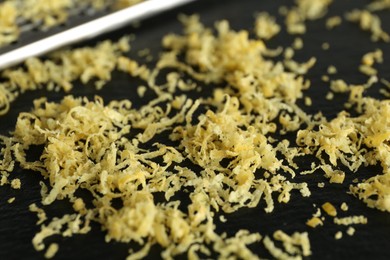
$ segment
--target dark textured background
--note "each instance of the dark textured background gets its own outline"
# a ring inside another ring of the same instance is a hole
[[[296,177],[308,182],[312,193],[311,198],[303,198],[298,194],[293,194],[291,202],[286,205],[276,204],[274,212],[270,214],[263,213],[262,204],[256,209],[242,209],[235,213],[227,216],[228,222],[217,226],[219,231],[227,231],[230,235],[242,228],[258,231],[263,235],[271,235],[277,228],[289,233],[308,230],[313,252],[311,259],[390,259],[390,214],[367,208],[364,204],[352,196],[347,194],[349,182],[355,178],[363,179],[380,172],[379,166],[367,169],[362,169],[355,173],[348,173],[346,182],[342,185],[326,183],[325,188],[319,189],[316,185],[318,181],[326,181],[321,174]],[[325,29],[325,20],[307,22],[308,33],[303,36],[304,49],[298,52],[296,58],[301,62],[315,55],[318,60],[316,66],[307,74],[313,85],[307,92],[313,99],[313,106],[305,109],[309,114],[321,111],[330,118],[342,109],[346,96],[342,95],[336,96],[333,101],[327,101],[324,97],[328,90],[328,86],[320,80],[329,65],[335,65],[339,72],[330,78],[341,78],[350,83],[364,83],[368,78],[356,71],[362,55],[377,48],[383,48],[385,63],[378,66],[381,77],[390,79],[390,69],[388,62],[390,51],[389,43],[372,43],[369,39],[369,34],[361,31],[356,25],[345,22],[339,27],[331,31]],[[160,40],[163,35],[169,32],[181,32],[181,26],[177,20],[178,13],[199,13],[203,22],[210,26],[218,19],[229,19],[233,29],[251,29],[253,25],[253,15],[255,11],[268,11],[276,16],[278,6],[293,1],[255,0],[202,0],[177,10],[163,14],[143,22],[138,29],[131,26],[100,38],[116,39],[125,34],[135,33],[137,37],[132,46],[132,51],[129,55],[136,58],[136,52],[148,46],[156,56],[161,49]],[[28,211],[28,205],[34,202],[39,202],[39,173],[17,170],[13,174],[22,180],[22,190],[13,190],[8,187],[0,187],[0,259],[41,259],[44,255],[35,251],[30,241],[39,228],[35,225],[36,216]],[[51,242],[58,242],[60,246],[56,259],[125,259],[130,245],[119,243],[105,243],[103,233],[96,224],[88,235],[79,235],[69,238],[53,237],[46,240],[47,244]],[[328,200],[338,206],[345,201],[349,205],[350,211],[338,215],[364,215],[368,217],[368,225],[356,225],[356,234],[351,237],[345,234],[341,240],[334,240],[334,234],[338,231],[346,231],[347,227],[334,225],[331,218],[327,218],[323,227],[312,229],[305,226],[305,222],[315,211],[313,204],[320,205]],[[137,106],[145,102],[137,98],[135,89],[141,82],[119,72],[114,72],[112,81],[100,91],[96,91],[91,84],[86,86],[76,83],[71,95],[92,97],[97,94],[103,96],[105,100],[130,98]],[[12,105],[11,111],[7,115],[0,118],[0,134],[6,134],[13,129],[18,113],[31,110],[33,99],[46,95],[50,100],[60,100],[65,94],[39,90],[21,95]],[[362,7],[370,1],[358,0],[337,0],[331,7],[327,17],[334,15],[342,15],[345,11]],[[294,38],[283,32],[266,45],[272,47],[290,45]],[[65,202],[56,202],[48,208],[48,215],[55,216],[67,211],[71,207]],[[390,12],[379,12],[385,30],[390,32]],[[260,245],[256,244],[250,247],[264,257],[270,257]],[[159,258],[160,248],[153,248],[149,258]],[[378,96],[378,85],[368,91],[367,95]],[[37,37],[37,33],[24,35],[21,42]],[[327,51],[321,50],[322,42],[330,42],[331,48]],[[11,197],[16,197],[16,201],[10,205],[6,201]],[[213,86],[204,86],[206,94]],[[309,167],[310,161],[300,163]],[[283,19],[278,16],[278,22],[282,23]],[[95,44],[98,40],[86,44]]]

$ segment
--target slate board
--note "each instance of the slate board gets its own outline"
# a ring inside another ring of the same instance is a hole
[[[355,178],[366,178],[381,171],[380,167],[372,167],[348,174],[344,185],[328,184],[320,174],[305,176],[298,176],[297,179],[307,181],[312,192],[311,198],[303,198],[298,194],[293,194],[291,204],[276,204],[274,212],[270,214],[263,212],[262,204],[256,209],[242,209],[235,213],[227,216],[228,222],[219,224],[217,230],[233,234],[238,230],[243,228],[259,232],[263,235],[271,235],[277,228],[289,233],[308,230],[311,241],[313,254],[309,259],[390,259],[390,213],[367,208],[364,203],[348,194],[348,182]],[[329,65],[335,65],[339,72],[331,78],[341,78],[351,83],[363,83],[368,78],[356,71],[362,55],[377,48],[383,49],[385,62],[378,66],[381,77],[390,79],[390,69],[389,62],[390,48],[388,43],[372,43],[367,33],[361,31],[356,25],[345,22],[339,27],[331,31],[326,31],[324,19],[307,23],[308,33],[302,36],[305,50],[297,52],[297,60],[304,61],[313,56],[317,57],[317,64],[306,77],[312,81],[312,86],[306,93],[312,97],[314,105],[305,109],[309,114],[320,111],[330,119],[342,110],[347,96],[337,95],[333,101],[329,101],[324,98],[329,88],[321,79]],[[182,28],[176,18],[179,13],[199,13],[203,22],[211,27],[216,20],[225,19],[229,20],[233,29],[253,29],[253,14],[257,11],[267,11],[277,16],[278,7],[283,4],[291,4],[292,1],[254,0],[200,0],[195,3],[144,21],[138,29],[131,26],[83,44],[92,45],[105,38],[116,39],[125,34],[133,33],[137,36],[129,56],[136,58],[137,51],[146,47],[152,50],[155,57],[161,50],[160,41],[162,36],[170,32],[180,33]],[[39,200],[39,174],[18,169],[13,173],[22,180],[22,191],[16,191],[6,187],[0,187],[0,259],[43,259],[43,254],[35,251],[31,243],[32,236],[40,229],[35,225],[36,216],[28,211],[28,205]],[[87,235],[78,235],[71,238],[52,237],[45,241],[49,242],[58,242],[61,246],[55,259],[124,259],[127,255],[129,245],[120,243],[104,243],[104,234],[97,225],[93,225],[93,230]],[[328,200],[337,205],[346,202],[349,206],[348,214],[364,215],[368,217],[368,225],[356,225],[356,234],[351,237],[345,234],[341,240],[334,240],[335,233],[346,228],[330,224],[332,220],[328,217],[323,228],[309,229],[305,223],[315,210],[313,204],[320,205]],[[100,95],[106,100],[129,98],[137,105],[141,105],[144,101],[137,98],[134,88],[142,82],[115,71],[112,81],[102,90],[96,91],[91,84],[86,86],[76,83],[71,93],[76,96],[86,96],[91,98],[95,95]],[[65,94],[40,90],[23,94],[12,104],[11,110],[6,116],[0,117],[0,134],[6,134],[13,129],[18,113],[31,110],[33,99],[46,96],[51,100],[61,100]],[[342,15],[345,11],[363,7],[369,1],[357,0],[337,0],[332,6],[327,16]],[[290,45],[294,38],[284,32],[266,44],[270,47]],[[71,207],[65,202],[53,203],[48,211],[49,215],[55,216],[67,211]],[[388,12],[378,12],[383,20],[383,28],[390,33],[390,16]],[[262,256],[271,258],[260,245],[253,245],[252,250]],[[147,259],[159,259],[160,248],[155,247]],[[379,84],[368,90],[368,95],[379,97],[378,90]],[[28,41],[38,34],[31,33],[24,36],[21,41]],[[316,186],[318,181],[325,181],[326,188],[321,189]],[[322,50],[321,45],[327,41],[331,47],[326,51]],[[16,196],[16,200],[11,206],[7,202],[8,198]],[[204,93],[209,93],[213,86],[205,86]],[[283,23],[282,17],[278,16],[278,22]]]

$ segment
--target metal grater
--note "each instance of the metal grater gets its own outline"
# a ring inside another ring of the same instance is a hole
[[[124,26],[130,23],[135,22],[193,1],[195,0],[148,0],[138,4],[116,11],[105,14],[100,13],[100,17],[93,19],[95,12],[87,5],[81,5],[74,9],[70,15],[76,16],[83,14],[87,14],[88,21],[74,27],[59,32],[53,35],[45,35],[40,39],[13,49],[8,46],[0,50],[5,49],[5,52],[0,55],[0,70],[4,69],[22,62],[28,58],[39,56],[62,47],[86,40],[93,38],[97,36]],[[20,20],[19,22],[22,26],[22,31],[30,31],[35,29],[41,25]],[[107,13],[109,8],[108,4],[103,12]]]

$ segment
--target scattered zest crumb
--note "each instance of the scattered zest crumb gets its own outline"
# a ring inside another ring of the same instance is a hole
[[[20,179],[16,178],[17,179],[13,179],[11,182],[11,187],[14,189],[20,189],[21,187],[21,183]]]
[[[346,232],[349,236],[353,236],[355,233],[355,228],[353,227],[348,227],[347,231]]]
[[[340,210],[347,211],[348,211],[348,205],[344,202],[343,202],[340,207],[342,209]]]
[[[311,227],[314,228],[320,225],[322,226],[323,224],[322,220],[320,218],[316,217],[313,217],[307,221],[306,224]]]
[[[54,257],[57,252],[59,248],[58,244],[54,243],[50,244],[44,256],[46,259],[50,259]]]
[[[304,102],[306,106],[311,106],[312,104],[312,99],[309,97],[305,97]]]
[[[328,92],[325,97],[327,100],[333,100],[334,98],[334,93],[332,92]]]
[[[327,70],[328,74],[336,74],[337,72],[337,68],[335,66],[331,65],[332,66],[329,66]]]
[[[227,221],[226,217],[223,215],[222,214],[219,218],[222,223],[226,223]]]
[[[338,240],[342,238],[343,234],[341,231],[338,231],[335,235],[335,239]]]
[[[330,44],[328,42],[324,42],[323,44],[322,42],[321,48],[324,50],[329,50],[330,48]]]
[[[302,49],[304,44],[303,45],[303,41],[302,38],[298,37],[294,39],[292,46],[295,50],[299,50]]]
[[[328,75],[323,75],[322,77],[321,75],[321,80],[325,82],[329,82],[330,79]]]
[[[317,218],[321,217],[321,209],[319,208],[317,208],[317,210],[313,215],[313,217],[319,217]]]
[[[329,202],[327,202],[325,203],[321,206],[324,211],[330,216],[335,217],[337,215],[337,211],[335,207]]]
[[[138,96],[142,98],[143,96],[144,98],[145,93],[147,90],[148,89],[144,86],[140,86],[137,88],[137,92]]]
[[[342,21],[342,18],[339,16],[331,16],[333,17],[329,17],[326,21],[326,28],[329,30],[331,30],[340,25],[341,25]]]

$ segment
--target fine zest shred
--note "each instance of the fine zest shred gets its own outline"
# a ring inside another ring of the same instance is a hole
[[[73,87],[73,81],[80,80],[84,85],[93,80],[97,89],[101,88],[107,82],[111,79],[111,72],[118,67],[122,69],[124,65],[121,58],[122,54],[130,50],[129,37],[124,37],[114,43],[108,40],[104,41],[93,47],[84,47],[71,50],[59,51],[51,54],[49,59],[43,60],[36,58],[30,58],[25,63],[25,69],[19,67],[6,70],[2,72],[2,76],[5,80],[0,85],[0,116],[8,112],[11,103],[23,92],[45,88],[49,91],[58,91],[62,90],[68,93]],[[139,69],[135,67],[130,70],[136,74]],[[128,63],[131,60],[127,59]]]
[[[388,0],[373,0],[369,5],[368,3],[367,9],[371,11],[378,11],[388,9],[390,9],[390,1]]]
[[[93,102],[83,99],[78,99],[68,96],[59,104],[49,103],[42,99],[36,101],[34,110],[30,113],[21,114],[16,125],[15,138],[24,138],[22,152],[30,146],[44,144],[45,148],[40,161],[24,162],[24,166],[32,165],[48,179],[51,187],[48,193],[43,192],[42,204],[47,205],[58,199],[70,199],[76,213],[54,219],[47,225],[42,225],[41,230],[32,240],[37,251],[46,248],[42,242],[46,237],[56,234],[68,235],[88,233],[90,220],[99,222],[107,233],[106,241],[114,240],[124,242],[134,241],[149,247],[156,242],[167,249],[162,254],[168,256],[190,252],[194,255],[197,251],[194,241],[213,244],[216,251],[225,254],[231,242],[227,241],[222,242],[222,237],[213,231],[212,207],[229,205],[231,196],[222,196],[210,201],[211,197],[205,193],[210,188],[204,184],[219,186],[222,175],[216,176],[207,170],[201,178],[190,170],[176,165],[171,171],[167,169],[185,159],[176,148],[158,144],[153,150],[145,151],[138,146],[149,126],[145,117],[139,117],[139,110],[132,109],[129,101],[114,101],[105,107],[99,97]],[[184,122],[184,114],[190,107],[184,105],[173,118],[168,119],[164,114],[153,113],[154,117],[155,132],[163,131],[170,128],[170,124]],[[192,202],[188,207],[188,213],[179,209],[179,201],[169,201],[178,192],[181,186],[194,186],[194,191],[189,195]],[[88,208],[80,197],[74,194],[79,189],[88,190],[93,197],[94,208]],[[259,234],[239,233],[240,247],[254,242],[260,239]],[[131,130],[131,126],[143,129],[144,133],[131,140],[125,137]],[[167,202],[156,204],[153,197],[156,192],[164,192]],[[271,187],[264,180],[258,184],[270,197]],[[112,207],[113,200],[118,198],[122,199],[123,207],[117,210]],[[33,204],[29,209],[40,214],[40,224],[47,217]],[[229,254],[248,255],[250,250],[236,251],[233,246]],[[237,193],[243,193],[229,178],[225,176],[227,184],[237,189]],[[31,119],[35,120],[33,128],[25,126]],[[153,161],[161,158],[162,164],[157,164]],[[141,111],[153,108],[144,107]],[[26,139],[25,136],[36,137]]]
[[[328,6],[334,1],[330,0],[319,0],[315,1],[309,0],[295,0],[296,5],[290,9],[285,13],[286,17],[285,21],[288,33],[293,34],[303,34],[306,32],[306,28],[305,21],[308,20],[315,20],[321,18],[326,14],[328,10]]]
[[[266,236],[263,240],[263,244],[273,257],[277,259],[302,259],[302,257],[306,257],[311,255],[310,246],[307,232],[301,233],[296,232],[290,236],[280,230],[276,230],[273,235],[274,240],[282,242],[283,249],[276,246],[274,241],[272,241],[270,237]]]
[[[383,61],[383,54],[381,50],[379,49],[378,49],[373,52],[366,53],[362,58],[362,63],[359,67],[360,72],[369,76],[377,75],[378,73],[378,71],[372,66],[376,63],[382,63]]]
[[[346,13],[345,17],[347,21],[353,22],[354,23],[358,23],[361,29],[365,31],[367,31],[371,33],[371,40],[375,42],[379,41],[390,42],[390,35],[382,29],[381,21],[379,17],[369,11],[365,10],[357,10],[357,9],[350,12]]]
[[[367,224],[368,221],[367,218],[361,215],[362,216],[352,216],[340,218],[334,218],[334,223],[338,225],[343,225],[360,224]]]

